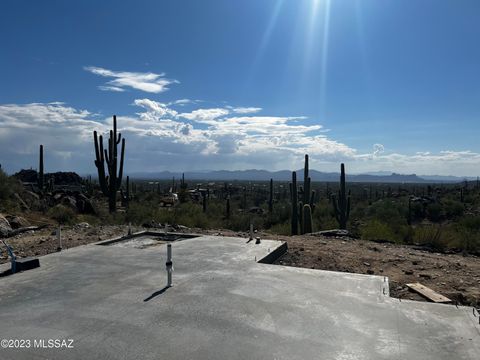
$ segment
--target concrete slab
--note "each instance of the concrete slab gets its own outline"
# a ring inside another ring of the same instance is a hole
[[[246,244],[244,239],[205,236],[173,243],[174,286],[164,290],[165,280],[166,245],[141,248],[89,245],[42,257],[40,268],[0,279],[0,339],[29,339],[33,344],[28,349],[0,349],[0,359],[323,359],[478,359],[480,352],[480,328],[471,308],[399,300],[388,297],[388,280],[383,277],[304,269],[257,263],[280,246],[281,242],[262,240],[261,245]],[[34,348],[33,340],[73,339],[73,348]]]

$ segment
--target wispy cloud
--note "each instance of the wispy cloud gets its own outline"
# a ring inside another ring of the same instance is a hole
[[[232,111],[238,114],[242,114],[255,113],[259,112],[263,109],[259,107],[235,107],[237,108],[232,108]]]
[[[87,71],[100,76],[108,78],[113,78],[113,80],[107,81],[105,85],[99,86],[99,89],[105,91],[114,91],[118,92],[123,91],[127,88],[131,88],[151,93],[160,93],[168,90],[168,86],[178,82],[177,80],[167,79],[164,73],[159,74],[151,73],[116,71],[109,70],[104,68],[92,66],[85,67],[83,68]]]
[[[105,91],[122,92],[126,91],[125,90],[124,88],[113,86],[98,86],[99,89]]]

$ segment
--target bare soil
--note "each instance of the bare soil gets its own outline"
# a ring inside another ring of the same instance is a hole
[[[4,240],[13,248],[16,256],[20,258],[29,257],[41,256],[58,251],[59,244],[57,239],[55,226],[50,226],[40,230],[27,232]],[[127,234],[128,230],[127,226],[114,225],[112,226],[106,226],[84,227],[76,225],[75,226],[62,227],[61,233],[62,243],[62,248],[66,249],[99,241],[113,238],[118,236]],[[7,252],[2,250],[0,257],[0,264],[9,261]]]
[[[288,252],[276,261],[275,264],[305,268],[386,276],[389,278],[391,296],[406,299],[428,301],[418,294],[409,290],[406,284],[418,282],[451,299],[453,303],[475,306],[480,305],[480,257],[468,255],[434,253],[411,246],[382,243],[338,237],[308,236],[283,236],[264,233],[254,235],[264,238],[286,241],[288,245]],[[7,240],[19,257],[40,256],[57,251],[58,245],[54,225],[41,230],[18,235]],[[62,248],[70,248],[116,237],[127,233],[129,227],[120,225],[83,227],[76,225],[62,229]],[[248,238],[248,234],[226,230],[212,230],[190,229],[189,232],[203,234],[241,237]],[[5,251],[0,254],[0,264],[9,261]]]
[[[397,298],[426,301],[423,297],[409,289],[405,284],[418,282],[451,299],[453,303],[476,306],[480,303],[480,258],[473,256],[463,256],[459,254],[446,254],[434,253],[409,246],[390,244],[381,244],[369,241],[337,238],[329,238],[309,236],[297,236],[286,239],[289,249],[285,255],[277,260],[276,264],[308,268],[385,276],[389,277],[390,295]]]

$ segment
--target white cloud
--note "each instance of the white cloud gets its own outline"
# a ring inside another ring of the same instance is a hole
[[[178,83],[178,80],[171,80],[166,78],[164,73],[159,74],[151,73],[130,72],[120,71],[115,71],[93,66],[84,67],[85,70],[103,77],[112,78],[114,79],[109,81],[104,85],[98,88],[104,91],[124,91],[124,88],[131,88],[151,93],[160,93],[168,90],[168,86],[174,83]]]
[[[169,106],[173,105],[184,106],[189,104],[193,104],[199,102],[198,100],[184,99],[179,99],[168,103]]]
[[[384,151],[384,146],[381,144],[376,143],[376,144],[373,145],[373,156],[377,156],[383,153]]]
[[[126,90],[124,89],[119,87],[113,86],[98,86],[99,89],[103,91],[123,92]]]
[[[261,111],[262,109],[263,108],[255,107],[238,107],[236,108],[232,108],[233,112],[238,113],[236,114],[241,114],[256,113]]]
[[[324,128],[320,124],[309,125],[302,121],[303,117],[259,116],[238,116],[230,109],[221,108],[205,109],[200,108],[188,113],[179,113],[167,104],[147,99],[136,99],[132,105],[139,107],[139,112],[131,116],[118,116],[118,127],[127,141],[125,169],[127,173],[134,171],[224,169],[259,168],[273,170],[300,168],[304,154],[309,153],[313,168],[323,171],[338,171],[339,162],[346,162],[348,172],[363,172],[385,170],[405,173],[477,176],[480,166],[480,154],[472,151],[447,150],[434,153],[426,151],[412,154],[386,153],[383,145],[375,144],[372,152],[362,153],[322,132]],[[5,168],[15,169],[37,167],[39,143],[45,145],[46,171],[70,170],[82,173],[95,172],[92,134],[94,129],[105,134],[111,127],[112,117],[102,118],[86,110],[75,109],[63,103],[52,103],[12,104],[0,105],[0,145],[1,161]]]
[[[158,119],[162,118],[166,116],[176,117],[178,113],[174,110],[169,108],[167,104],[165,104],[147,99],[134,99],[134,105],[139,106],[147,110],[146,112],[139,113],[140,118],[145,119]]]
[[[218,118],[229,114],[229,110],[222,108],[209,108],[207,109],[198,109],[193,111],[189,113],[184,113],[178,114],[178,116],[190,120],[198,122],[210,124],[214,120]]]

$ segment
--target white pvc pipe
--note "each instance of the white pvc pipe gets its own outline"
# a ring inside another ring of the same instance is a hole
[[[167,276],[167,287],[169,287],[173,286],[172,281],[173,264],[172,259],[172,248],[171,244],[167,244],[167,260],[166,264]]]

